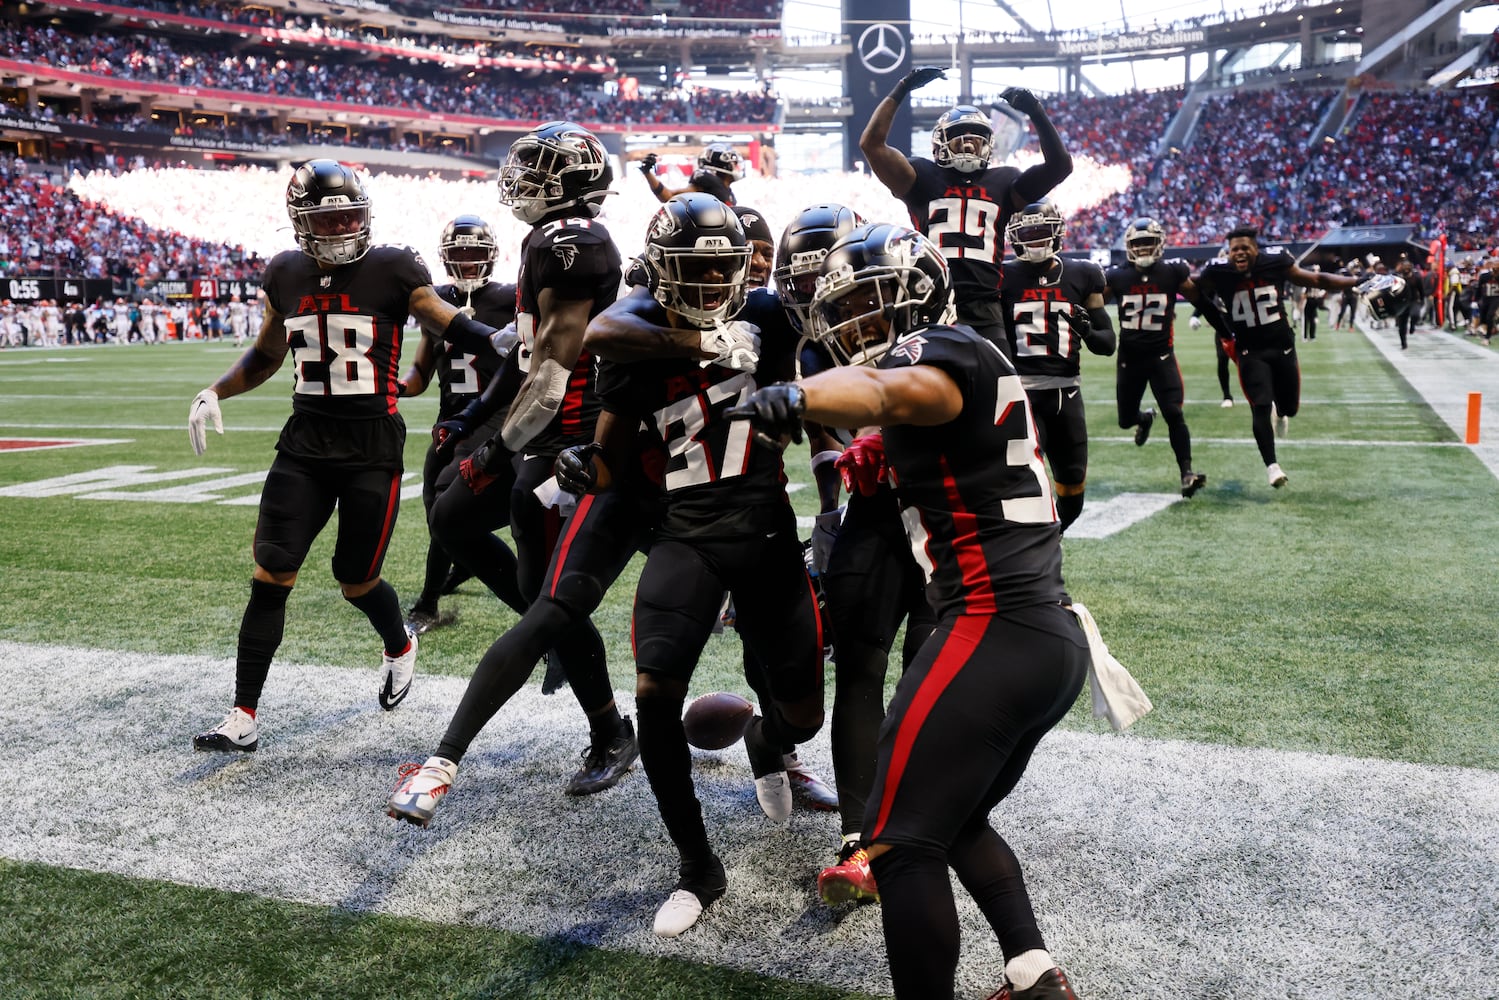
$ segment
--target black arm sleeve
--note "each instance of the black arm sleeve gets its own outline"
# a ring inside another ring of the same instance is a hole
[[[1044,197],[1073,172],[1073,161],[1055,127],[1046,115],[1044,109],[1038,108],[1031,119],[1037,135],[1039,145],[1044,158],[1043,162],[1026,169],[1015,182],[1014,190],[1026,204]]]
[[[1225,339],[1232,339],[1233,335],[1212,296],[1205,294],[1200,294],[1200,300],[1196,304],[1196,311],[1200,313],[1219,337]]]
[[[490,338],[498,331],[494,328],[479,322],[459,312],[453,318],[443,332],[442,337],[445,342],[452,344],[469,353],[487,354],[494,349]]]

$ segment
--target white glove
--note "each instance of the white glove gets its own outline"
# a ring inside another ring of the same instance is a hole
[[[1195,330],[1198,329],[1202,326],[1202,320],[1200,316],[1194,314],[1189,319],[1189,324],[1190,328]]]
[[[507,358],[518,341],[518,332],[516,326],[513,322],[491,336],[490,341],[495,351],[501,359]]]
[[[206,423],[211,420],[216,433],[223,435],[223,424],[218,395],[211,389],[205,389],[197,394],[190,405],[189,424],[189,439],[195,455],[202,456],[206,451]]]
[[[752,373],[757,369],[760,345],[759,328],[746,321],[732,321],[727,323],[720,322],[700,333],[700,344],[702,351],[712,353],[714,357],[702,359],[702,367],[717,364],[738,371]]]
[[[826,572],[829,560],[841,523],[845,508],[840,507],[834,510],[818,514],[815,518],[811,536],[813,567],[819,575]]]

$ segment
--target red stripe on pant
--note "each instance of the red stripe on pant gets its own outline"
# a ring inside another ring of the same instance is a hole
[[[877,842],[887,822],[915,743],[934,705],[959,671],[968,662],[992,620],[990,616],[963,615],[957,619],[900,721],[895,737],[890,763],[884,779],[877,818],[873,828],[864,839],[868,842]]]
[[[554,569],[548,596],[555,597],[557,584],[565,565],[569,549],[581,526],[594,499],[594,494],[587,494],[580,498],[576,508],[568,520],[565,532],[559,541],[553,563]]]
[[[393,525],[399,505],[401,473],[393,474],[388,494],[387,505],[380,533],[380,541],[376,548],[374,557],[363,578],[366,581],[374,579],[390,542],[393,531]]]

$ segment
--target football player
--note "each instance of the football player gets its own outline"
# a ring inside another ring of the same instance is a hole
[[[1200,295],[1192,281],[1190,264],[1178,258],[1164,260],[1165,232],[1159,221],[1143,217],[1130,224],[1124,236],[1126,264],[1110,268],[1105,274],[1106,294],[1118,303],[1119,328],[1116,388],[1119,427],[1133,430],[1136,446],[1145,445],[1157,411],[1139,409],[1145,389],[1149,386],[1168,428],[1170,443],[1179,468],[1182,497],[1191,497],[1206,483],[1206,476],[1193,471],[1190,435],[1183,411],[1184,387],[1174,348],[1174,321],[1178,294],[1196,306],[1217,332],[1227,335],[1214,303]]]
[[[664,203],[679,194],[693,192],[707,193],[731,207],[737,204],[732,189],[732,183],[741,176],[742,159],[728,142],[709,143],[698,157],[696,168],[685,187],[677,190],[667,189],[656,173],[657,155],[651,152],[642,158],[638,166],[657,200]]]
[[[1473,299],[1475,313],[1477,318],[1476,329],[1486,345],[1490,343],[1493,333],[1499,325],[1499,256],[1484,262],[1475,282],[1477,289]]]
[[[1242,392],[1251,408],[1253,433],[1266,468],[1269,485],[1279,489],[1288,479],[1276,460],[1274,409],[1284,424],[1299,411],[1300,373],[1293,332],[1285,314],[1281,290],[1286,283],[1337,291],[1355,287],[1360,282],[1351,276],[1303,270],[1280,246],[1261,249],[1255,227],[1239,227],[1229,232],[1227,254],[1205,265],[1195,282],[1201,290],[1217,298],[1233,341],[1229,352],[1236,356]]]
[[[1044,197],[1071,173],[1074,166],[1062,140],[1034,94],[1022,88],[1007,88],[1000,97],[1032,121],[1045,160],[1023,172],[1014,167],[990,167],[995,132],[988,116],[972,105],[959,105],[941,115],[932,133],[932,159],[906,157],[886,141],[896,113],[911,92],[945,75],[941,69],[926,66],[909,72],[877,107],[860,138],[860,147],[875,176],[906,205],[916,228],[935,242],[950,265],[957,318],[1008,351],[999,294],[1006,225],[1013,212]]]
[[[963,326],[949,326],[947,265],[931,240],[903,227],[876,225],[855,229],[828,252],[814,302],[818,336],[840,367],[791,384],[764,387],[736,410],[767,434],[781,434],[808,418],[829,426],[880,425],[893,485],[939,621],[898,685],[880,736],[875,780],[864,820],[865,864],[877,879],[892,983],[900,1000],[952,998],[959,951],[959,928],[948,868],[972,895],[999,939],[1012,1000],[1072,1000],[1074,993],[1046,949],[1015,854],[988,822],[991,814],[1016,785],[1041,738],[1067,713],[1083,683],[1089,661],[1088,645],[1063,586],[1058,521],[1024,386],[998,346]]]
[[[594,387],[594,360],[582,343],[588,321],[614,300],[621,280],[621,260],[609,231],[596,219],[613,177],[603,146],[591,132],[572,122],[557,121],[541,125],[513,143],[500,176],[500,197],[530,229],[522,244],[516,319],[519,341],[512,356],[525,375],[499,430],[464,460],[469,472],[439,497],[432,514],[439,539],[451,554],[491,531],[482,496],[498,481],[509,483],[509,515],[521,590],[529,606],[519,623],[496,640],[482,656],[444,736],[423,766],[406,769],[386,805],[389,816],[425,825],[454,780],[460,761],[479,732],[529,677],[549,648],[589,721],[590,742],[581,767],[565,785],[567,795],[589,794],[613,787],[638,756],[633,725],[617,711],[602,642],[586,612],[575,616],[559,599],[553,549],[569,552],[558,507],[542,505],[535,491],[549,480],[559,451],[592,441],[600,405]],[[440,454],[455,448],[510,401],[501,376],[458,415],[433,427]]]
[[[191,400],[188,437],[196,455],[205,453],[207,425],[222,434],[220,400],[248,392],[270,379],[290,354],[293,360],[293,405],[263,487],[254,538],[251,593],[239,631],[234,706],[219,725],[193,738],[198,750],[255,751],[258,745],[256,709],[273,657],[281,641],[288,597],[314,540],[337,509],[339,524],[331,565],[344,598],[367,617],[385,646],[378,699],[383,710],[397,708],[412,687],[417,643],[405,630],[396,591],[379,574],[398,515],[405,427],[397,408],[399,364],[404,323],[409,314],[453,339],[486,338],[496,331],[469,322],[435,294],[426,265],[411,248],[371,244],[369,196],[352,170],[336,161],[318,158],[299,166],[288,185],[285,202],[300,249],[275,255],[264,272],[265,316],[256,340],[230,370]]]
[[[890,649],[904,619],[907,624],[901,662],[904,670],[936,621],[925,595],[925,580],[910,551],[886,472],[878,427],[841,428],[815,449],[813,468],[823,506],[812,531],[814,563],[826,599],[825,622],[837,663],[831,737],[842,839],[835,868],[847,865],[859,850],[865,805],[873,778],[877,732],[885,714],[884,687]],[[811,307],[823,261],[839,239],[866,223],[855,212],[838,204],[818,204],[803,210],[784,230],[776,255],[775,284],[795,331],[811,338]],[[801,353],[801,374],[808,375],[834,366],[826,351],[814,341]],[[840,476],[849,493],[845,506],[838,508]],[[828,431],[811,422],[806,427],[809,438]],[[873,884],[864,887],[863,898],[877,898]]]
[[[508,332],[498,345],[483,345],[472,351],[448,347],[436,330],[421,338],[403,385],[403,395],[419,395],[436,375],[440,393],[437,423],[454,418],[498,377],[507,381],[498,394],[508,402],[518,388],[521,375],[516,363],[505,363],[514,345],[516,285],[491,281],[498,253],[498,244],[491,226],[480,217],[465,214],[445,224],[440,240],[440,257],[451,282],[435,288],[439,297],[484,323]],[[430,535],[422,590],[407,614],[407,629],[418,636],[441,624],[438,603],[454,561],[431,526],[431,512],[439,496],[461,475],[472,476],[472,466],[462,466],[479,442],[488,439],[502,425],[506,410],[503,406],[486,424],[458,445],[450,456],[440,458],[435,440],[429,444],[423,467],[423,504],[428,516]],[[492,530],[474,531],[464,528],[461,552],[465,568],[479,577],[504,604],[521,614],[528,605],[519,588],[515,554]],[[509,486],[513,476],[506,463],[495,462],[498,484],[480,492],[488,499],[485,523],[497,528],[509,523]]]
[[[746,282],[749,289],[766,288],[770,283],[775,251],[775,243],[771,229],[763,214],[756,209],[735,205],[731,208],[741,221],[751,252],[750,266]]]
[[[248,334],[248,312],[245,303],[241,301],[240,296],[236,294],[231,296],[231,300],[227,308],[228,318],[228,324],[236,347],[242,346]],[[152,328],[152,339],[154,339],[154,317],[150,324]]]
[[[668,201],[652,220],[642,261],[648,277],[649,300],[639,290],[617,303],[590,327],[588,345],[609,363],[600,370],[600,392],[614,432],[600,441],[598,464],[605,475],[636,464],[637,426],[650,448],[664,454],[662,515],[637,587],[632,632],[636,661],[641,757],[666,828],[680,854],[679,880],[655,916],[654,933],[671,938],[685,932],[728,887],[724,867],[712,850],[694,790],[681,713],[691,676],[719,614],[722,593],[732,592],[740,636],[764,671],[769,695],[744,735],[755,773],[784,771],[783,749],[807,741],[823,723],[822,643],[815,602],[785,485],[780,449],[757,445],[746,424],[730,424],[724,412],[761,385],[794,374],[797,344],[773,295],[746,306],[750,252],[741,223],[729,208],[708,194],[690,193]],[[640,327],[663,348],[642,359]],[[624,322],[608,323],[616,312]]]
[[[1052,470],[1061,529],[1064,533],[1083,511],[1087,466],[1087,432],[1084,404],[1080,388],[1080,352],[1083,344],[1093,353],[1107,357],[1115,352],[1115,334],[1104,306],[1105,281],[1101,269],[1090,261],[1061,258],[1060,253],[1066,226],[1057,208],[1047,200],[1028,205],[1010,219],[1005,235],[1018,258],[1003,264],[1002,298],[1006,328],[1015,365],[1026,390],[1037,424],[1038,438]]]

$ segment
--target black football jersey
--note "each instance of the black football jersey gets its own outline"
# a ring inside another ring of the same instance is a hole
[[[373,418],[395,413],[403,331],[412,292],[431,283],[430,272],[415,250],[403,246],[381,245],[372,247],[362,259],[330,270],[320,269],[314,259],[300,251],[285,251],[275,256],[264,271],[263,288],[267,301],[284,319],[294,376],[293,411],[342,418]]]
[[[705,169],[698,169],[691,176],[689,180],[690,185],[697,191],[709,194],[730,207],[736,204],[736,200],[730,185],[722,180],[718,173]]]
[[[1499,299],[1499,273],[1492,271],[1484,271],[1477,281],[1480,298],[1490,300]]]
[[[1280,247],[1266,247],[1261,249],[1248,272],[1240,272],[1227,257],[1219,257],[1205,266],[1197,280],[1198,284],[1220,301],[1225,320],[1231,329],[1240,350],[1246,351],[1294,347],[1295,336],[1285,314],[1282,293],[1295,260]]]
[[[1013,211],[1010,192],[1021,171],[1014,167],[992,167],[978,173],[965,173],[920,157],[909,159],[917,177],[903,199],[915,228],[933,241],[948,260],[956,302],[991,301],[997,297],[1001,278],[1000,265],[1004,255],[1004,229]]]
[[[891,425],[883,429],[885,452],[913,555],[927,576],[929,601],[938,615],[994,613],[1044,604],[1069,603],[1062,581],[1060,535],[1050,479],[1044,466],[1025,390],[1014,368],[997,347],[966,327],[933,326],[916,330],[895,343],[879,362],[881,370],[929,364],[951,376],[963,395],[963,409],[953,421],[939,426]]]
[[[439,384],[440,396],[438,420],[450,419],[481,394],[502,367],[503,360],[493,349],[470,351],[461,350],[438,337],[433,339],[437,360],[435,373]],[[435,290],[439,297],[457,308],[472,307],[477,321],[501,330],[515,320],[516,312],[516,285],[489,282],[469,294],[450,284],[438,286]]]
[[[660,452],[665,461],[658,477],[665,494],[665,510],[659,533],[662,538],[737,537],[775,529],[776,519],[787,502],[781,452],[757,443],[749,421],[729,421],[724,411],[745,401],[756,388],[792,377],[799,338],[792,331],[776,294],[757,289],[734,319],[754,323],[761,331],[760,361],[754,374],[683,357],[599,366],[599,395],[609,412],[640,425],[644,453]],[[662,326],[667,322],[664,307],[656,307],[646,318]]]
[[[1174,342],[1174,320],[1176,303],[1180,288],[1191,277],[1191,267],[1185,260],[1174,258],[1160,261],[1145,269],[1129,264],[1112,267],[1106,272],[1105,279],[1109,290],[1118,304],[1119,351],[1124,352],[1161,353],[1172,349]]]
[[[565,217],[539,223],[527,234],[522,245],[522,261],[519,274],[516,323],[520,341],[515,349],[519,370],[528,373],[540,323],[539,300],[542,289],[550,289],[555,297],[569,301],[590,300],[589,318],[595,316],[615,300],[621,283],[622,259],[606,227],[593,218]],[[595,389],[594,362],[590,352],[582,350],[574,367],[561,410],[523,449],[530,454],[553,454],[572,445],[591,441],[599,407]]]
[[[1082,306],[1092,294],[1102,294],[1105,284],[1101,267],[1088,261],[1054,257],[1042,266],[1016,260],[1004,262],[1001,295],[1007,336],[1011,344],[1015,365],[1027,388],[1039,389],[1077,386],[1080,381],[1082,338],[1065,318],[1074,305]]]

